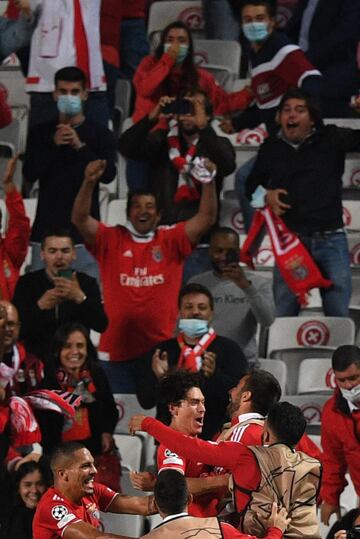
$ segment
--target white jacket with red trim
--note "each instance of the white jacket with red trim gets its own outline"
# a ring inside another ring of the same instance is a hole
[[[54,76],[56,71],[64,67],[77,65],[76,50],[74,39],[74,0],[31,0],[31,6],[41,5],[41,14],[31,42],[30,62],[26,87],[27,92],[50,92],[54,90]],[[90,74],[89,89],[93,91],[106,91],[106,85],[100,47],[100,8],[101,0],[80,0],[80,4],[89,53],[89,66]]]

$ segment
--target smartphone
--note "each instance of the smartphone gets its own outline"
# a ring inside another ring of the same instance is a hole
[[[69,269],[60,269],[58,272],[58,276],[70,280],[72,279],[72,275],[73,273],[72,269],[68,268]]]
[[[226,265],[237,264],[239,263],[239,251],[235,249],[230,249],[226,254],[225,261]]]
[[[162,112],[165,114],[179,114],[183,115],[192,113],[192,104],[189,100],[181,98],[179,98],[174,101],[170,103],[168,103],[164,108],[163,106]]]

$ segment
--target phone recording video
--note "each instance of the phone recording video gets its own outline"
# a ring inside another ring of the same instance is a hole
[[[162,112],[165,114],[177,114],[181,115],[190,114],[193,112],[193,108],[192,104],[189,100],[181,98],[179,98],[174,101],[170,103],[169,103],[163,107]]]

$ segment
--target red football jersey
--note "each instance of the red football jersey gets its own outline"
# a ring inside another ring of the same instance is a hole
[[[105,512],[117,494],[109,488],[99,483],[94,483],[94,494],[83,498],[81,505],[74,504],[63,496],[60,491],[55,488],[49,488],[40,500],[36,510],[33,522],[33,536],[37,539],[57,539],[62,537],[66,528],[70,525],[83,520],[98,529],[100,521],[100,510]]]
[[[185,222],[176,225],[158,227],[151,241],[136,240],[124,226],[107,227],[100,222],[94,246],[91,250],[99,263],[103,287],[105,308],[109,321],[108,329],[100,336],[99,355],[101,359],[120,361],[138,357],[147,352],[156,344],[171,337],[175,327],[177,315],[177,298],[181,284],[184,259],[192,252],[192,246],[185,232]]]

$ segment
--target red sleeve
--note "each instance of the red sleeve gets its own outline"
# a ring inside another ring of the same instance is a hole
[[[108,487],[100,483],[94,483],[94,496],[96,499],[99,507],[101,511],[106,512],[108,508],[118,493],[117,493]]]
[[[0,128],[4,128],[12,122],[12,114],[11,109],[7,102],[7,99],[8,93],[4,85],[0,83]]]
[[[259,539],[255,536],[245,534],[241,532],[229,524],[222,522],[220,524],[222,532],[224,539]],[[283,534],[279,528],[273,527],[269,527],[263,539],[281,539]]]
[[[154,93],[158,91],[159,87],[163,81],[168,75],[174,64],[174,61],[166,52],[158,59],[152,55],[146,56],[140,63],[134,75],[133,82],[137,94],[142,97],[152,97]]]
[[[213,77],[212,74],[203,69],[198,69],[199,75],[199,86],[208,94],[213,106],[215,114],[223,114],[227,112],[243,110],[249,106],[253,100],[253,95],[251,89],[245,88],[236,92],[229,93],[224,90]]]
[[[41,500],[38,505],[33,522],[33,536],[37,539],[48,539],[54,537],[63,537],[65,531],[68,526],[81,520],[74,513],[71,505],[65,500],[56,496],[50,496],[48,491]]]
[[[312,75],[320,75],[319,71],[315,69],[313,65],[308,61],[301,49],[296,49],[287,54],[281,63],[274,70],[282,80],[286,82],[288,86],[300,86],[306,77]]]
[[[112,247],[114,239],[114,231],[118,230],[120,232],[122,227],[108,227],[102,223],[98,221],[98,227],[94,243],[93,245],[87,245],[87,248],[100,263],[106,256],[108,251],[110,251]]]
[[[345,473],[347,469],[347,465],[343,447],[343,442],[337,434],[337,430],[338,426],[331,409],[333,402],[333,398],[325,404],[322,413],[321,436],[321,443],[323,450],[323,457],[322,461],[323,469],[321,488],[320,494],[323,501],[331,505],[339,505],[339,498],[346,485]]]
[[[27,253],[31,230],[30,225],[30,220],[26,215],[22,195],[15,189],[6,194],[5,200],[9,218],[7,229],[4,241],[5,250],[7,254],[16,268],[19,269],[23,263]]]
[[[186,257],[191,254],[194,248],[189,239],[186,233],[185,226],[187,222],[181,222],[177,224],[169,226],[161,227],[158,230],[163,236],[165,243],[168,243],[168,257],[174,258],[175,252],[179,260],[182,261]]]
[[[153,418],[147,417],[142,423],[142,430],[146,431],[164,445],[172,450],[193,461],[197,461],[214,466],[223,466],[230,470],[235,469],[241,460],[241,466],[250,466],[252,469],[256,461],[252,452],[242,444],[231,442],[223,442],[217,443],[203,440],[187,436],[164,425],[159,421]]]
[[[185,459],[181,457],[177,454],[173,452],[165,446],[161,444],[158,450],[157,457],[158,471],[160,472],[166,469],[174,469],[184,474],[185,476],[186,463]]]

